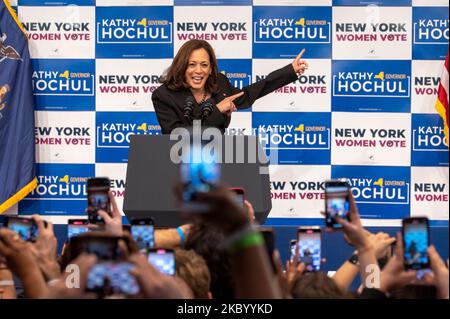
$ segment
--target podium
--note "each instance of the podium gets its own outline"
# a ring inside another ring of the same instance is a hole
[[[135,135],[131,137],[126,178],[125,194],[123,210],[128,219],[153,217],[156,226],[169,227],[177,227],[185,222],[180,218],[174,193],[174,189],[179,177],[180,164],[176,164],[171,160],[170,153],[173,147],[178,141],[170,139],[170,135]],[[245,195],[254,207],[256,220],[263,225],[271,209],[270,183],[267,160],[256,136],[221,136],[222,153],[224,160],[219,164],[221,169],[221,183],[228,187],[241,187],[245,189]]]

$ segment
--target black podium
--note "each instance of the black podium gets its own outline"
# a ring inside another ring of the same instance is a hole
[[[125,194],[123,210],[128,219],[138,218],[153,217],[157,226],[170,227],[178,226],[184,222],[179,217],[174,194],[174,186],[179,179],[179,165],[172,162],[170,155],[170,151],[177,141],[171,141],[169,135],[135,135],[131,137],[126,178]],[[252,204],[255,210],[255,217],[259,223],[263,224],[271,209],[270,184],[267,160],[256,136],[221,136],[222,154],[224,159],[221,165],[221,179],[223,184],[229,187],[241,187],[245,189],[246,197]]]

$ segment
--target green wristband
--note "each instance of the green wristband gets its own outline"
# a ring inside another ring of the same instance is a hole
[[[237,240],[230,246],[229,251],[231,254],[235,254],[238,251],[247,248],[256,246],[260,246],[264,244],[264,239],[261,233],[257,232],[253,232],[245,235],[241,238]]]

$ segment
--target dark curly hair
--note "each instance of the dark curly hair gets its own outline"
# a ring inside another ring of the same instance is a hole
[[[218,89],[217,81],[218,77],[218,71],[217,60],[213,49],[207,41],[194,39],[187,42],[182,45],[169,68],[167,69],[162,78],[162,83],[166,85],[170,90],[179,91],[185,88],[189,88],[189,86],[185,80],[185,73],[188,66],[190,54],[194,51],[200,49],[206,50],[209,56],[211,68],[211,73],[208,78],[205,87],[206,91],[212,94],[217,93]]]

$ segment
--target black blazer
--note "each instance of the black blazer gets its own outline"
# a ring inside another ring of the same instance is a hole
[[[164,84],[153,92],[152,99],[156,114],[163,134],[169,134],[174,128],[191,126],[183,117],[183,109],[187,97],[193,95],[189,89],[185,89],[178,91],[169,90],[165,84]],[[238,109],[244,109],[250,107],[257,99],[266,95],[298,79],[297,75],[291,63],[281,69],[271,72],[265,79],[243,88],[244,95],[233,101]],[[221,130],[223,133],[230,123],[231,116],[221,113],[215,105],[213,111],[202,123],[202,127],[215,127]],[[219,74],[218,81],[219,92],[212,97],[216,104],[223,100],[224,98],[238,93],[241,91],[231,85],[227,77],[223,74]],[[194,114],[198,113],[200,106],[195,102]]]

